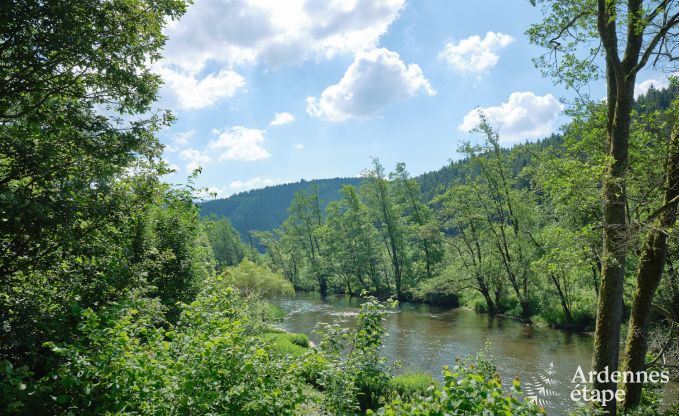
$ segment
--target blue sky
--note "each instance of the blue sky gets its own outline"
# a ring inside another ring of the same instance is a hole
[[[167,179],[181,183],[196,166],[203,167],[197,183],[223,196],[254,188],[304,179],[356,176],[370,164],[370,156],[378,157],[388,169],[404,161],[412,175],[434,170],[459,157],[456,151],[462,141],[476,138],[467,132],[477,122],[476,109],[481,108],[500,132],[504,146],[547,136],[566,121],[561,112],[573,93],[542,77],[530,60],[544,51],[529,44],[524,34],[530,24],[540,21],[541,13],[526,0],[484,0],[480,1],[438,0],[195,0],[184,17],[165,30],[169,38],[163,59],[153,66],[165,81],[159,106],[172,109],[178,121],[160,135],[166,147],[164,158],[178,171]],[[639,91],[666,83],[664,75],[647,72],[639,75]],[[592,97],[605,97],[604,84],[598,81],[588,88]]]

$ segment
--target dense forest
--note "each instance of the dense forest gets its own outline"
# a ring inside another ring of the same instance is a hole
[[[293,183],[269,186],[261,189],[256,189],[239,193],[223,199],[208,200],[200,204],[202,215],[207,216],[214,215],[218,217],[227,217],[236,230],[238,230],[244,241],[251,241],[250,231],[260,230],[269,231],[281,225],[287,216],[287,210],[296,192],[308,189],[314,185],[317,189],[324,207],[328,203],[340,198],[340,189],[344,184],[357,185],[361,182],[360,178],[334,178],[332,179],[320,179],[307,181],[303,180]],[[258,241],[253,241],[253,245],[257,245]]]
[[[181,17],[191,5],[183,0],[75,0],[66,2],[18,1],[0,5],[0,413],[11,415],[70,414],[99,415],[540,415],[547,410],[525,396],[519,378],[507,383],[498,372],[491,348],[449,363],[440,374],[396,373],[383,356],[384,316],[404,300],[467,306],[489,314],[501,314],[530,324],[593,332],[592,370],[597,374],[618,369],[628,372],[664,371],[678,378],[679,254],[675,228],[679,191],[679,79],[670,76],[670,87],[633,99],[637,73],[647,66],[673,62],[679,15],[674,1],[534,0],[544,17],[526,32],[529,41],[547,51],[534,62],[546,75],[578,91],[604,74],[607,100],[592,100],[582,94],[568,109],[569,122],[559,135],[503,150],[499,133],[481,112],[476,141],[460,146],[465,159],[415,180],[401,162],[389,171],[375,158],[362,178],[331,180],[307,187],[279,187],[266,203],[278,207],[289,204],[283,220],[249,217],[261,203],[221,210],[218,201],[198,206],[197,169],[184,185],[170,185],[163,180],[172,169],[163,159],[159,133],[175,121],[173,113],[155,108],[162,81],[151,65],[161,59],[166,39],[163,29]],[[287,332],[277,326],[284,314],[273,298],[294,296],[296,289],[363,297],[352,326],[319,325],[320,342],[311,343],[307,335]],[[679,403],[662,409],[656,385],[650,382],[593,378],[594,393],[624,391],[624,400],[595,400],[591,405],[571,409],[574,414],[677,415]],[[225,215],[253,232],[244,236]],[[266,249],[259,253],[250,236]]]
[[[602,220],[598,196],[605,152],[596,142],[596,132],[601,130],[603,104],[581,109],[560,136],[503,150],[496,132],[487,123],[478,127],[482,145],[462,145],[466,158],[437,173],[439,177],[450,173],[444,192],[427,201],[417,179],[410,177],[402,163],[389,174],[376,159],[360,186],[344,185],[341,199],[323,208],[316,188],[296,193],[285,222],[273,232],[254,232],[267,249],[269,266],[287,276],[297,289],[327,291],[357,295],[365,290],[378,295],[394,294],[400,299],[417,299],[431,303],[462,304],[484,312],[508,314],[529,322],[536,319],[557,327],[581,330],[594,330],[601,258],[598,235]],[[635,150],[628,190],[630,200],[643,200],[642,207],[631,203],[629,208],[640,224],[662,207],[661,184],[666,181],[665,164],[652,163],[670,152],[666,147],[649,144],[650,137],[670,134],[674,117],[671,102],[677,99],[679,85],[674,81],[668,89],[652,90],[637,100],[630,146]],[[679,289],[674,278],[662,281],[656,306],[674,319],[679,315]],[[628,284],[625,291],[625,309],[629,310],[633,286]],[[669,247],[667,268],[673,270],[676,256]],[[639,258],[629,257],[629,274],[638,266]],[[635,245],[643,244],[643,228],[636,231]],[[648,197],[656,194],[655,204]]]
[[[365,178],[342,178],[303,180],[298,182],[269,186],[232,195],[226,198],[209,199],[200,203],[201,215],[208,216],[226,217],[240,234],[244,241],[250,242],[259,249],[264,249],[257,239],[251,239],[251,231],[272,231],[280,226],[288,216],[287,210],[292,202],[295,193],[302,191],[309,191],[316,186],[322,210],[326,208],[327,204],[341,199],[341,188],[345,185],[359,186]],[[453,161],[448,165],[434,171],[412,177],[419,185],[423,200],[430,201],[436,196],[444,192],[450,183],[460,179],[468,161],[467,159]],[[545,146],[549,145],[560,140],[560,136],[555,135],[535,143]],[[526,159],[517,160],[517,169],[529,162],[530,154],[524,153]]]

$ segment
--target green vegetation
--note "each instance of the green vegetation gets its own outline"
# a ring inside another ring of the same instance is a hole
[[[304,354],[310,346],[308,337],[304,334],[281,332],[272,332],[264,334],[263,339],[270,344],[270,348],[276,353],[284,355],[289,355],[293,357],[298,357]]]
[[[256,264],[248,260],[245,260],[237,266],[231,267],[225,270],[224,274],[233,280],[233,285],[242,293],[246,295],[254,294],[268,298],[278,296],[294,296],[294,290],[292,284],[281,275],[270,271],[267,267]]]
[[[249,245],[260,248],[257,241],[251,238],[250,232],[255,230],[270,231],[280,226],[287,216],[286,210],[291,203],[295,193],[302,191],[307,191],[312,187],[317,187],[322,200],[327,204],[340,198],[339,189],[346,184],[359,185],[361,178],[335,178],[333,179],[303,180],[293,183],[269,186],[236,194],[224,199],[207,200],[200,204],[202,215],[228,218],[235,229],[239,232],[242,239]]]
[[[640,371],[649,365],[676,368],[679,309],[678,247],[675,232],[679,187],[679,81],[674,77],[668,90],[652,90],[634,103],[635,76],[672,36],[679,17],[665,12],[666,0],[645,11],[640,1],[540,1],[547,17],[528,31],[529,40],[553,51],[536,61],[547,74],[558,74],[569,87],[583,86],[597,73],[596,60],[577,56],[583,42],[600,42],[606,65],[607,101],[578,100],[569,110],[571,121],[560,136],[503,150],[498,132],[481,116],[478,144],[463,144],[464,161],[414,180],[400,162],[389,174],[376,158],[363,178],[328,180],[251,192],[230,200],[203,203],[202,212],[196,204],[195,172],[182,187],[161,180],[169,172],[156,134],[172,122],[172,114],[153,110],[161,79],[150,70],[165,45],[164,27],[184,13],[188,3],[181,0],[74,0],[66,2],[16,2],[0,9],[0,324],[0,411],[5,414],[159,415],[163,414],[290,415],[312,411],[320,414],[535,415],[543,410],[523,399],[519,380],[504,388],[492,362],[481,356],[444,370],[440,386],[423,373],[394,377],[383,355],[383,315],[389,306],[375,296],[458,305],[576,330],[595,328],[594,370],[619,368],[620,326],[629,315],[622,369]],[[352,330],[335,325],[322,326],[319,346],[310,346],[307,335],[278,332],[274,325],[284,314],[266,298],[294,295],[295,289],[363,296],[364,300]],[[640,414],[659,411],[654,390],[628,382],[623,410]],[[617,25],[628,26],[624,44],[617,40]],[[594,389],[615,389],[611,383],[596,382]],[[660,28],[651,42],[645,30]],[[256,242],[266,249],[265,255],[255,251]],[[549,61],[566,50],[566,59]],[[616,414],[615,402],[604,409]]]
[[[438,387],[438,382],[430,374],[426,373],[417,372],[415,373],[407,373],[395,376],[389,381],[389,390],[403,401],[410,401],[426,395],[430,389],[430,387]]]
[[[519,380],[514,380],[508,394],[504,393],[501,382],[498,376],[484,368],[484,362],[476,364],[463,364],[456,366],[451,370],[445,368],[443,373],[444,383],[442,387],[432,389],[430,394],[424,399],[419,398],[408,400],[397,399],[387,404],[375,414],[393,416],[400,415],[443,415],[447,414],[474,415],[488,414],[495,415],[536,415],[543,414],[545,410],[522,400]]]

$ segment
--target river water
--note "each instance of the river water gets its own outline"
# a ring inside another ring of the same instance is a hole
[[[482,314],[466,309],[453,309],[436,307],[423,304],[403,302],[394,310],[389,311],[384,323],[388,336],[385,340],[384,355],[389,362],[399,361],[402,365],[394,372],[426,371],[440,379],[443,365],[448,364],[452,367],[456,358],[474,355],[490,342],[492,356],[505,385],[509,384],[514,377],[520,377],[526,395],[537,397],[538,402],[546,407],[550,415],[566,415],[575,405],[569,396],[575,385],[571,382],[579,365],[585,373],[589,372],[592,349],[592,337],[548,328],[526,325],[511,319]],[[292,332],[306,333],[315,342],[319,342],[319,335],[313,332],[318,322],[335,323],[345,327],[352,327],[360,306],[361,299],[344,296],[332,296],[322,299],[317,295],[301,293],[294,298],[275,301],[287,313],[280,327]],[[666,396],[677,397],[677,384],[666,388]]]

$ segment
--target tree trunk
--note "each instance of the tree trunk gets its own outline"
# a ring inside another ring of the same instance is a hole
[[[325,297],[327,294],[327,282],[324,276],[319,275],[317,278],[319,285],[319,289],[321,297]]]
[[[634,76],[622,83],[618,81],[609,64],[608,74],[609,102],[609,119],[608,132],[609,154],[613,160],[604,179],[603,192],[604,206],[603,253],[601,279],[598,302],[592,368],[598,373],[608,370],[610,372],[618,370],[620,333],[622,314],[625,265],[628,235],[626,212],[625,176],[628,163],[628,150],[631,106],[633,102]],[[608,381],[601,384],[596,378],[592,389],[600,391],[617,391],[616,383]],[[616,415],[616,401],[612,400],[602,407],[612,416]],[[612,106],[611,99],[616,100]]]
[[[634,294],[627,341],[625,351],[625,370],[635,372],[646,370],[645,360],[648,349],[648,326],[653,298],[660,282],[666,261],[668,229],[672,227],[676,220],[677,203],[675,199],[679,194],[679,128],[675,128],[672,134],[670,145],[670,159],[667,167],[665,183],[666,188],[662,210],[654,221],[644,246],[637,275],[637,287]],[[641,398],[643,383],[627,383],[624,385],[625,395],[624,408],[628,410],[638,406]]]
[[[573,322],[573,318],[569,308],[567,300],[563,290],[562,289],[558,278],[554,273],[550,273],[550,276],[557,290],[558,295],[560,299],[561,305],[568,322]]]
[[[476,273],[477,281],[479,285],[479,290],[483,296],[485,300],[487,305],[487,309],[489,314],[496,314],[497,312],[496,307],[491,297],[490,292],[482,277],[481,277],[479,273]]]

